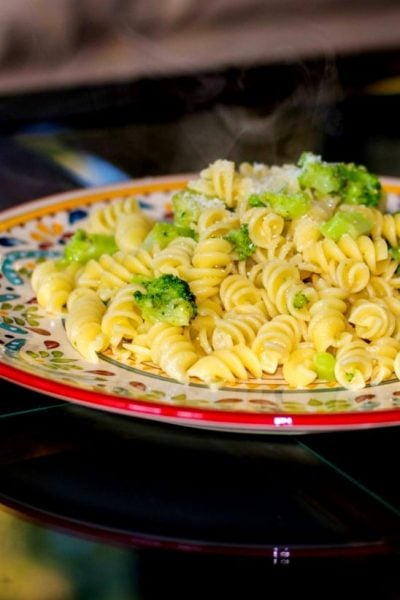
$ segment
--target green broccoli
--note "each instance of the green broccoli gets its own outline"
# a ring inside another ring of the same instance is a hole
[[[392,258],[397,261],[400,261],[400,247],[390,247],[389,250],[389,252]]]
[[[188,325],[197,313],[197,308],[194,296],[187,282],[171,274],[165,274],[157,278],[149,279],[141,277],[135,280],[145,288],[145,292],[137,291],[133,293],[134,300],[141,310],[143,317],[151,321],[161,321],[176,326],[181,326]]]
[[[270,206],[275,213],[288,220],[292,220],[298,218],[307,213],[311,205],[311,200],[309,195],[304,190],[293,194],[266,192],[259,194],[252,194],[248,199],[249,206]]]
[[[265,193],[258,194],[254,193],[248,197],[247,202],[250,207],[263,207],[268,206],[268,203],[266,199],[264,199]]]
[[[199,217],[202,211],[207,208],[225,208],[225,204],[221,199],[208,197],[194,191],[185,189],[175,194],[172,198],[175,225],[179,227],[193,229],[196,225]]]
[[[144,248],[148,250],[157,245],[161,250],[170,244],[176,237],[188,237],[195,238],[195,233],[192,229],[185,227],[179,227],[175,224],[163,222],[158,222],[153,227],[146,237],[143,243]]]
[[[91,234],[86,232],[82,229],[78,229],[67,243],[64,249],[64,260],[67,262],[78,262],[83,264],[87,263],[90,259],[97,259],[104,254],[114,254],[118,249],[113,235],[95,233]]]
[[[297,292],[294,297],[293,302],[293,307],[300,310],[301,309],[309,303],[309,299],[306,295],[301,292]]]
[[[352,163],[339,163],[322,161],[320,157],[308,152],[301,154],[298,165],[302,168],[298,179],[301,189],[311,189],[317,196],[332,195],[338,196],[341,202],[351,204],[362,204],[374,207],[378,205],[382,194],[382,188],[378,177],[367,170],[365,166],[359,165]]]
[[[256,249],[256,245],[252,242],[249,236],[247,224],[242,224],[239,229],[233,230],[223,237],[233,245],[236,252],[240,261],[244,260],[250,256],[254,253]]]
[[[327,352],[320,352],[315,355],[313,361],[315,370],[319,379],[330,381],[335,381],[335,369],[336,359],[331,353]]]
[[[339,194],[343,186],[342,171],[337,163],[329,163],[321,160],[321,158],[309,152],[304,152],[300,158],[298,164],[301,168],[301,172],[298,181],[302,189],[311,189],[319,195]]]
[[[339,167],[341,171],[343,179],[345,183],[340,195],[343,202],[357,205],[362,204],[373,207],[378,206],[382,193],[382,189],[381,184],[377,176],[368,172],[364,166],[352,164],[340,164]]]
[[[361,235],[369,233],[373,227],[373,223],[363,214],[359,212],[336,212],[332,218],[325,222],[320,226],[320,230],[323,235],[337,242],[343,234],[349,234],[354,240]]]

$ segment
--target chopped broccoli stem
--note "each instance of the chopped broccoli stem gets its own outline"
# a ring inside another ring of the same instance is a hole
[[[333,217],[320,226],[320,230],[323,235],[337,242],[343,234],[349,234],[354,240],[361,235],[367,234],[371,231],[373,224],[366,216],[359,212],[337,212]]]
[[[222,200],[205,196],[191,190],[185,189],[175,194],[172,198],[174,217],[174,224],[179,227],[194,229],[197,223],[201,212],[207,208],[211,208],[216,207],[225,208],[225,204]]]
[[[292,220],[300,217],[307,213],[311,205],[311,200],[306,192],[301,191],[293,194],[266,192],[259,194],[252,194],[248,199],[249,206],[256,207],[270,206],[275,213],[288,220]]]
[[[314,368],[317,374],[318,378],[323,380],[332,381],[335,379],[335,365],[336,361],[334,356],[328,352],[317,353],[314,357]]]
[[[311,204],[310,198],[303,192],[289,195],[277,194],[269,199],[271,206],[275,212],[286,219],[292,220],[300,217],[307,213]]]
[[[300,217],[307,213],[310,207],[311,203],[309,196],[304,192],[300,192],[293,194],[274,194],[270,193],[266,194],[266,198],[274,212],[286,219],[292,220]]]
[[[301,292],[297,292],[294,297],[293,302],[293,307],[296,309],[301,309],[309,303],[309,300],[305,294]]]
[[[233,230],[224,236],[224,239],[232,243],[240,261],[244,260],[250,256],[254,253],[256,249],[256,245],[252,242],[249,236],[248,228],[248,224],[242,224],[239,229]]]
[[[162,249],[168,246],[172,241],[178,237],[188,237],[195,238],[195,233],[192,229],[185,227],[180,227],[172,223],[158,222],[153,227],[146,237],[143,243],[143,247],[148,250],[156,246]]]
[[[142,278],[138,282],[142,284],[146,292],[136,291],[133,294],[134,300],[140,309],[142,313],[143,318],[153,321],[161,321],[176,326],[181,326],[188,325],[197,313],[197,308],[194,296],[187,282],[171,274],[165,274],[157,278],[152,279]]]
[[[114,254],[118,249],[113,236],[109,235],[96,233],[90,234],[86,233],[83,229],[78,229],[65,246],[64,251],[64,260],[68,262],[78,262],[84,264],[91,259],[97,259],[104,254]]]

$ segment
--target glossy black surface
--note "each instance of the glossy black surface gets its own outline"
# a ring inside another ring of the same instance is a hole
[[[357,593],[367,597],[398,598],[400,593],[398,570],[400,555],[400,497],[398,481],[398,427],[300,436],[229,434],[158,424],[82,408],[1,381],[0,420],[0,599],[109,599],[175,597],[267,597],[277,585],[281,598],[304,592],[309,597],[337,597],[351,581],[357,583]],[[3,136],[0,142],[0,203],[3,208],[35,197],[79,187],[77,177],[55,161],[48,148],[56,147],[99,156],[133,177],[192,171],[222,155],[238,160],[296,160],[299,149],[322,151],[327,159],[359,160],[381,173],[400,176],[398,115],[400,96],[370,96],[345,86],[345,98],[321,98],[309,91],[322,89],[313,64],[310,88],[303,85],[308,77],[298,69],[255,70],[240,74],[233,72],[91,90],[74,91],[64,96],[44,95],[41,108],[36,97],[2,99],[3,113],[15,106],[11,124],[1,117]],[[368,58],[375,71],[358,73],[357,87],[383,74],[382,60]],[[42,127],[44,106],[51,106],[52,126]],[[263,87],[268,80],[280,88],[271,99]],[[346,84],[351,68],[347,63],[338,74]],[[36,597],[23,590],[28,584],[36,586]],[[323,585],[315,583],[316,568],[324,577]],[[167,104],[147,100],[169,97]],[[94,98],[91,121],[89,97]],[[390,57],[393,71],[397,59]]]

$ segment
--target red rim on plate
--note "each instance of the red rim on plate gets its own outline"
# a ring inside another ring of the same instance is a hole
[[[152,397],[150,401],[130,388],[129,394],[114,391],[102,383],[104,390],[95,385],[75,384],[73,375],[60,372],[60,377],[53,371],[43,371],[31,361],[43,362],[46,352],[30,352],[31,363],[24,363],[17,352],[0,354],[0,376],[23,387],[65,400],[94,408],[147,419],[203,428],[240,432],[277,433],[298,433],[345,430],[400,425],[400,382],[390,382],[360,391],[351,410],[340,410],[341,402],[331,410],[308,412],[288,408],[284,410],[267,408],[243,410],[227,405],[198,405],[187,403],[157,401],[157,397]],[[1,213],[0,233],[9,241],[3,246],[3,274],[7,261],[15,250],[13,244],[23,252],[26,248],[48,248],[58,244],[61,233],[74,226],[70,216],[83,209],[88,212],[95,203],[106,203],[113,199],[134,194],[152,209],[162,203],[164,213],[169,211],[170,194],[186,185],[187,176],[156,178],[91,190],[62,194],[27,203]],[[21,344],[39,331],[41,327],[21,327],[12,317],[0,324],[3,350],[23,329],[25,337]],[[10,286],[4,275],[0,289],[0,301],[15,296],[18,303],[25,303],[15,292],[25,288],[32,305],[32,293],[27,277],[23,282],[16,273],[14,284]],[[394,394],[397,403],[377,403],[370,410],[364,400],[381,394],[383,389],[387,395]],[[400,182],[394,179],[384,179],[385,190],[397,201],[400,194]],[[61,362],[52,350],[47,355],[51,369],[60,368]],[[321,390],[322,394],[332,394],[336,390]],[[180,386],[182,392],[193,386]],[[239,398],[242,390],[238,389],[234,391]],[[172,385],[166,380],[162,385],[167,386]],[[318,390],[313,390],[313,395],[318,395]]]

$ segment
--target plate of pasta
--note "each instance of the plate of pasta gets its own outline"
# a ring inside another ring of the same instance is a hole
[[[305,151],[296,164],[272,165],[217,159],[197,174],[154,178],[46,197],[3,212],[0,227],[1,270],[0,287],[0,376],[18,384],[75,403],[136,417],[216,430],[269,433],[301,433],[400,425],[400,213],[400,180],[378,177],[359,164],[325,162],[321,157]]]

